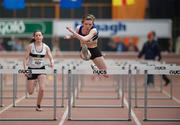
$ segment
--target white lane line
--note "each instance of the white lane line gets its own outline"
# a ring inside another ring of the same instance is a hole
[[[60,121],[58,125],[63,125],[65,121],[68,114],[68,105]]]
[[[68,110],[69,110],[68,106],[67,106],[63,115],[58,125],[63,125],[68,115]],[[73,103],[73,98],[71,98],[71,106]],[[75,95],[77,95],[77,90],[75,90]]]
[[[9,105],[0,111],[0,114],[7,110],[13,106],[13,103]],[[24,96],[20,98],[16,101],[14,102],[17,103],[21,101],[26,97]]]
[[[141,125],[141,123],[137,117],[134,111],[131,109],[131,114],[136,124],[137,125]],[[127,108],[129,108],[128,103],[128,102],[124,97],[124,102]]]
[[[172,99],[177,102],[180,103],[180,100],[173,96],[172,95]],[[171,97],[169,93],[164,90],[163,89],[163,93],[168,96]]]
[[[171,96],[167,91],[163,90],[162,89],[163,94],[164,94],[169,97],[171,97]],[[172,95],[172,99],[178,103],[180,103],[180,100],[173,96]],[[157,90],[161,89],[159,88],[161,87],[156,87]]]

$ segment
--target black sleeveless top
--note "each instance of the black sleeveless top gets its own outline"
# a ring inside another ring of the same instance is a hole
[[[93,25],[91,29],[95,28],[97,30],[97,34],[96,34],[92,37],[90,41],[94,41],[94,40],[98,39],[98,33],[99,33],[95,26]],[[81,25],[79,29],[78,35],[79,34],[83,36],[85,36],[82,32],[82,30],[83,26]]]

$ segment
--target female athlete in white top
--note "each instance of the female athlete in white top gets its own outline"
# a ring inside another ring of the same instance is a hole
[[[80,57],[85,60],[87,60],[91,59],[97,67],[100,70],[104,70],[105,72],[106,73],[107,67],[105,63],[104,58],[101,53],[97,45],[98,39],[98,31],[94,24],[95,18],[93,15],[89,14],[87,16],[83,17],[82,21],[82,25],[78,26],[77,27],[75,32],[72,28],[68,27],[66,27],[69,32],[73,34],[69,35],[66,35],[65,38],[66,39],[76,38],[80,40],[81,48]],[[102,76],[109,77],[107,76],[109,75],[105,74]]]
[[[28,69],[45,69],[44,59],[46,54],[50,61],[50,67],[54,68],[54,61],[49,47],[44,43],[43,42],[43,35],[41,31],[35,31],[33,34],[33,39],[31,41],[32,43],[27,46],[25,54],[24,63],[24,67],[25,71],[28,67]],[[27,76],[28,83],[27,84],[28,93],[32,95],[35,87],[35,81],[37,78],[39,85],[39,90],[38,94],[37,103],[36,111],[42,111],[41,104],[42,99],[44,94],[45,84],[47,80],[46,79],[46,74],[30,74],[25,76]]]

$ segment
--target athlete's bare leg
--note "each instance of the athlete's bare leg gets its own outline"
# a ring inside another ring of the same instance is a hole
[[[46,79],[46,75],[39,75],[38,78],[39,85],[39,89],[37,101],[37,105],[41,105],[42,99],[44,94],[45,84],[47,80]]]
[[[99,70],[105,70],[107,73],[107,66],[106,66],[104,58],[102,56],[100,57],[96,57],[93,61],[95,65],[96,65]],[[109,75],[105,74],[102,75],[107,78],[109,77]]]
[[[35,80],[28,80],[27,87],[28,92],[31,96],[33,94],[35,86]]]

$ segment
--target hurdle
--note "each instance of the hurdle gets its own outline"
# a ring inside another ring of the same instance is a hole
[[[81,90],[79,88],[79,83],[84,86],[84,85],[84,81],[81,80],[83,80],[85,75],[89,75],[87,74],[74,74],[72,77],[73,80],[71,80],[75,82],[72,84],[73,90],[72,88],[73,92],[73,98],[74,96],[73,100],[74,99],[73,103],[73,107],[80,108],[123,108],[124,104],[123,103],[124,93],[122,94],[121,103],[122,104],[114,105],[79,105],[75,104],[76,100],[79,99],[84,99],[88,100],[92,99],[105,100],[120,99],[120,79],[118,74],[117,77],[113,77],[118,79],[116,79],[117,85],[117,89],[116,91],[116,86],[114,87],[115,89],[116,94],[117,92],[117,97],[113,97],[107,96],[109,97],[100,96],[96,97],[90,96],[79,96],[79,91],[83,91],[82,90],[82,87]],[[84,68],[88,67],[86,65],[86,62],[83,66],[82,64],[80,68]],[[91,71],[93,69],[87,69]],[[83,84],[81,84],[82,82],[83,82]]]
[[[151,70],[153,69],[149,70],[146,70],[145,73],[145,80],[144,78],[145,83],[146,83],[144,87],[145,91],[144,98],[144,121],[159,121],[174,122],[180,122],[180,119],[160,118],[149,118],[148,115],[148,108],[149,108],[148,104],[148,100],[147,85],[147,75],[150,74],[159,74],[174,75],[180,75],[180,66],[176,66],[174,67],[169,67],[169,69],[163,70],[155,70],[157,69]],[[160,107],[163,108],[175,108],[172,106],[163,106],[165,107]],[[180,106],[178,107],[174,107],[176,108],[180,108]]]
[[[128,64],[129,66],[132,70],[137,70],[138,72],[138,68],[143,66],[147,66],[146,65],[151,67],[152,68],[163,67],[172,66],[176,66],[173,64],[162,64],[158,62],[154,61],[149,61],[151,62],[145,61],[141,62],[135,61],[129,61],[128,59],[127,63],[125,60],[122,64],[121,62],[121,65],[117,64],[120,66],[125,66],[123,65],[127,66],[125,67],[126,69]],[[135,105],[136,103],[135,107],[139,107],[137,105],[137,99],[145,99],[142,97],[137,97],[137,91],[138,93],[137,88],[137,81],[135,76],[134,78],[134,82],[135,86],[134,89],[135,97],[131,99],[135,99]],[[172,99],[172,85],[174,84],[171,84],[170,87],[170,96],[168,97],[160,97],[162,96],[158,97],[147,97],[150,99],[163,99],[161,100],[168,99]],[[161,82],[160,87],[160,91],[162,94],[162,79]]]
[[[29,105],[21,105],[16,103],[16,105],[15,103],[14,105],[15,101],[14,99],[13,104],[14,104],[13,107],[20,108],[30,108],[34,107],[34,108],[37,106]],[[63,108],[64,106],[64,100],[63,96],[62,98],[57,96],[56,98],[57,99],[61,99],[61,103],[62,102],[60,105],[56,105],[57,108]],[[47,72],[51,72],[51,69],[47,69],[43,70],[39,70],[47,74],[51,74]],[[43,105],[40,107],[47,108],[51,108],[55,106],[51,105]],[[35,99],[38,97],[33,97],[35,96],[31,97],[27,97],[27,94],[25,94],[25,99]],[[42,99],[54,99],[54,95],[51,97],[45,97]],[[17,86],[17,79],[15,79],[13,83],[13,85]],[[58,70],[56,68],[57,74],[58,74],[62,73],[60,68],[60,70]],[[58,89],[58,85],[55,86],[57,86],[56,89],[56,95],[57,95]],[[56,79],[53,79],[57,81],[57,77],[56,75]],[[27,93],[27,89],[26,87],[26,92],[24,93]],[[54,86],[53,89],[52,91],[54,91]],[[35,70],[37,72],[39,71],[37,69],[37,71]],[[61,91],[64,92],[64,90]],[[34,73],[37,74],[38,74],[38,73]],[[15,75],[17,75],[16,73]],[[63,87],[62,89],[64,89]]]
[[[117,92],[118,93],[117,97],[113,97],[115,98],[111,97],[111,98],[109,97],[106,98],[102,96],[95,97],[89,96],[82,96],[84,97],[77,95],[79,94],[78,90],[78,86],[79,80],[78,78],[82,76],[80,75],[76,75],[75,73],[72,78],[74,82],[72,86],[74,91],[73,92],[74,99],[73,103],[73,107],[80,108],[92,108],[90,107],[95,108],[103,108],[107,107],[108,108],[112,108],[123,107],[123,103],[120,104],[122,105],[107,105],[109,106],[105,105],[79,105],[75,104],[75,103],[77,99],[79,100],[83,100],[81,99],[86,100],[97,100],[95,99],[102,100],[109,100],[116,99],[120,99],[120,93],[119,95],[120,88],[118,85]],[[119,81],[119,79],[117,79],[118,84],[120,84]],[[121,103],[123,100],[123,95],[121,99],[122,100]],[[84,77],[83,75],[82,77]]]
[[[69,70],[68,73],[68,110],[69,108],[68,113],[68,120],[75,121],[131,121],[131,74],[130,76],[131,72],[131,71],[126,69],[122,70],[117,70],[113,72],[112,71],[107,73],[108,74],[115,75],[119,74],[128,75],[129,80],[128,85],[129,83],[128,91],[129,89],[128,94],[128,107],[127,118],[75,118],[72,116],[72,112],[73,104],[75,99],[74,95],[74,91],[73,88],[74,90],[73,84],[75,84],[73,78],[74,76],[78,74],[78,75],[85,74],[92,74],[92,72],[93,71],[82,68],[79,68],[74,70]]]
[[[64,83],[65,85],[64,75],[67,74],[68,69],[72,69],[74,66],[69,62],[65,64],[63,64],[63,63],[57,66],[55,66],[56,69],[60,69],[56,71],[58,71],[58,74],[62,74],[62,76],[61,83],[62,81],[61,87],[62,89],[61,94],[62,96],[57,97],[57,99],[61,99],[61,104],[56,106],[58,108],[63,108],[64,106],[64,99],[66,98],[64,94],[65,92],[65,87]],[[28,105],[17,105],[14,107],[25,108],[31,108],[36,106]],[[28,93],[27,95],[27,91],[25,92],[26,96],[26,99],[33,99],[38,97],[34,97],[30,96],[32,97],[27,97]],[[50,105],[42,105],[42,107],[49,108],[53,107]],[[44,97],[44,99],[52,99],[55,97]],[[77,62],[76,66],[78,64]],[[58,85],[57,87],[59,87]]]
[[[105,87],[104,86],[100,86],[101,89],[99,90],[108,91],[106,92],[112,91],[116,92],[116,96],[84,96],[80,95],[82,96],[79,95],[79,91],[81,92],[85,91],[82,89],[85,87],[84,77],[88,74],[83,74],[85,75],[79,75],[75,76],[78,77],[75,79],[79,80],[77,82],[78,86],[77,84],[78,91],[77,92],[77,97],[75,98],[80,99],[93,99],[91,100],[95,99],[99,99],[97,100],[102,99],[108,99],[106,100],[115,99],[120,99],[119,90],[117,89],[121,89],[119,87],[120,85],[118,84],[120,84],[118,80],[118,78],[119,76],[116,77],[117,76],[113,76],[116,78],[113,79],[113,84],[115,81],[116,85],[117,86],[113,85],[109,86],[105,86]],[[84,66],[86,63],[83,65],[81,65],[81,67],[86,67],[88,66]],[[113,90],[109,89],[110,87],[114,87]],[[87,62],[88,64],[89,65],[93,65],[91,64]],[[93,69],[89,69],[92,70],[93,72]],[[104,87],[103,89],[102,87],[103,87]],[[84,90],[86,91],[88,90]]]
[[[154,106],[150,106],[148,105],[148,101],[150,98],[148,96],[148,91],[147,80],[147,76],[148,74],[161,75],[163,74],[168,75],[179,75],[180,73],[179,74],[180,68],[180,66],[178,66],[171,64],[167,64],[169,65],[164,65],[167,67],[164,69],[159,69],[155,67],[153,69],[152,65],[148,66],[149,65],[140,65],[138,69],[137,71],[136,69],[136,71],[132,69],[132,71],[138,72],[135,74],[143,74],[145,75],[144,80],[145,83],[144,88],[144,106],[141,108],[144,108],[144,121],[160,121],[175,122],[179,122],[180,120],[180,119],[176,119],[164,118],[155,118],[157,119],[150,118],[149,119],[147,110],[150,108],[180,108],[180,106],[156,106],[158,105]],[[172,86],[171,84],[170,91],[170,95],[171,93],[170,98],[171,96],[170,100],[172,97]],[[161,66],[165,66],[163,65],[158,65]]]
[[[60,69],[63,67],[61,66],[62,64],[58,62],[60,61],[54,61],[55,65],[54,69],[55,68],[56,69]],[[25,91],[26,99],[33,99],[37,97],[31,96],[30,97],[27,91],[27,87],[25,88],[26,90]],[[45,67],[46,69],[50,69],[49,64],[45,63]],[[54,98],[50,96],[50,97],[45,96],[44,98],[47,99],[51,99]],[[61,97],[56,97],[59,99],[61,99]],[[58,93],[58,88],[57,91]],[[52,91],[51,89],[50,91]],[[37,81],[36,80],[36,82],[37,82]],[[48,91],[48,90],[47,89],[47,91]]]
[[[1,107],[5,106],[3,104],[3,100],[4,98],[9,99],[13,99],[14,102],[15,98],[17,98],[17,88],[13,83],[13,88],[12,86],[13,90],[12,96],[4,96],[3,93],[3,88],[4,90],[3,83],[3,73],[1,73],[0,74],[0,79],[1,77],[0,82],[0,87],[1,85],[0,91],[0,99],[1,97],[0,103],[0,107]],[[2,65],[0,65],[0,68],[1,72],[4,70],[6,71],[9,70],[14,69],[15,71],[15,67],[19,64],[16,63],[16,64],[6,66]],[[13,82],[14,82],[17,76],[16,77],[14,73],[12,77],[13,77]],[[4,72],[5,75],[7,73],[5,72]]]
[[[160,64],[156,65],[157,64],[153,65],[146,65],[151,67],[150,68],[154,69],[158,68],[157,69],[161,70],[161,68],[168,68],[168,67],[173,65],[169,64]],[[170,97],[165,98],[167,97],[148,97],[151,99],[172,99],[172,85],[174,84],[170,84]],[[159,90],[162,94],[163,89],[162,76],[160,73],[160,85]],[[134,67],[137,71],[138,69],[137,70],[138,66],[138,65],[134,66]],[[139,97],[138,99],[143,99]],[[136,81],[135,84],[137,84]],[[136,87],[135,89],[137,89]],[[137,90],[136,91],[137,93]]]
[[[54,96],[53,107],[53,111],[52,118],[0,118],[0,121],[52,121],[56,120],[56,113],[57,103],[56,105],[57,101],[56,102],[57,94],[57,71],[55,68],[52,72],[52,70],[47,71],[49,70],[27,70],[34,74],[38,74],[43,73],[49,74],[47,73],[52,74],[53,72],[54,80]],[[0,74],[7,73],[7,74],[10,73],[17,74],[19,73],[17,69],[16,71],[15,67],[12,71],[12,69],[6,70],[8,69],[4,70],[5,69],[0,70]]]
[[[1,65],[0,68],[1,66],[0,70],[5,69],[9,69],[7,70],[12,69],[18,66],[20,64],[16,61],[8,60],[10,61],[6,60],[2,60],[4,61],[1,60]],[[3,96],[3,98],[12,99],[14,98],[12,97],[15,96],[16,99],[17,97],[17,93],[16,92],[12,94],[13,96],[7,96]],[[1,76],[2,80],[2,88],[3,86],[3,78],[4,74],[0,74],[3,76]],[[15,89],[17,89],[16,87]],[[3,94],[3,91],[2,92]],[[13,95],[13,94],[14,94],[15,95]]]
[[[144,108],[145,112],[144,110],[144,121],[167,121],[171,122],[171,121],[175,122],[179,122],[179,119],[170,119],[166,118],[162,119],[155,119],[147,118],[147,107],[148,109],[151,108],[180,108],[180,106],[170,105],[166,106],[165,104],[165,106],[155,105],[147,105],[147,100],[152,99],[152,98],[147,96],[148,91],[147,84],[147,75],[149,74],[145,73],[144,73],[145,75],[144,80],[145,78],[144,82],[145,80],[144,84],[145,82],[144,88],[145,86],[144,91],[145,91],[144,98],[143,98],[145,102],[144,101],[144,106],[137,106],[137,90],[135,89],[135,103],[135,108]],[[164,71],[168,70],[170,72],[171,70],[175,70],[174,72],[178,73],[179,69],[179,67],[173,64],[158,64],[158,66],[152,63],[154,62],[151,62],[151,64],[152,65],[139,65],[137,70],[137,75],[138,74],[139,74],[138,72],[142,72],[146,70],[150,72],[151,70],[155,70],[155,73],[153,74],[159,75],[165,74],[167,75],[171,75],[168,73],[164,73]],[[170,86],[170,94],[169,98],[166,99],[174,99],[172,98],[173,96],[172,88],[173,86],[173,81]],[[137,88],[137,84],[135,84],[135,87],[136,89]],[[161,66],[166,68],[159,68],[162,67]],[[131,68],[132,70],[134,69],[132,68]],[[175,102],[177,101],[175,100],[174,100]],[[154,73],[149,73],[152,74]],[[160,90],[162,91],[161,88]],[[145,99],[146,96],[146,101]],[[136,64],[135,66],[137,66]],[[179,103],[178,101],[177,103]],[[146,108],[145,106],[146,104]],[[155,67],[156,66],[158,67]],[[172,82],[172,79],[171,80]],[[135,81],[136,83],[136,80]]]
[[[78,89],[79,91],[76,92],[78,93],[77,96],[78,99],[108,99],[106,100],[115,99],[119,99],[120,97],[118,92],[119,90],[118,91],[119,86],[118,88],[119,84],[118,79],[114,79],[116,80],[112,82],[118,83],[117,84],[117,90],[115,85],[109,86],[101,86],[104,87],[99,90],[102,91],[104,91],[111,92],[109,91],[113,92],[117,92],[115,96],[80,96],[79,93],[80,90],[80,92],[86,91],[86,92],[89,90],[84,90],[84,89],[86,86],[84,80],[83,76],[84,77],[87,75],[81,75],[80,79],[77,78],[79,82],[77,83],[81,85],[78,86]],[[113,88],[112,90],[108,88],[113,87],[114,86],[114,90]],[[93,91],[97,90],[96,91],[100,89],[94,89],[96,90]],[[77,77],[79,77],[78,75]],[[100,85],[99,87],[101,87]]]
[[[161,72],[165,70],[179,68],[177,66],[165,65],[161,65],[166,67],[164,68],[166,69],[160,69],[160,70],[155,67],[149,66],[142,66],[144,65],[140,66],[138,70],[142,70],[142,69],[150,71],[151,70],[155,70],[160,72],[161,71]],[[173,93],[172,90],[173,84],[172,86],[173,83],[173,81],[170,86],[170,96],[167,98],[165,97],[161,99],[160,97],[154,98],[148,97],[148,99],[155,99],[160,98],[161,100],[165,99],[169,99],[172,100]],[[155,106],[147,106],[150,108],[179,108],[180,106],[161,106],[155,105],[157,106],[153,105]],[[135,95],[135,99],[134,97],[135,101],[135,108],[144,108],[144,106],[137,106],[137,93],[136,95],[137,91],[137,89],[135,86],[135,93],[136,91]],[[160,73],[158,74],[155,75],[162,75]],[[139,99],[143,99],[145,98],[141,98]],[[168,73],[167,75],[169,75]],[[172,79],[170,80],[172,81]]]

